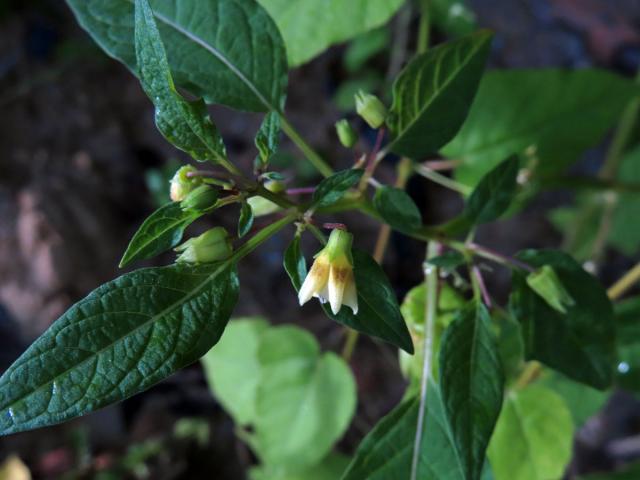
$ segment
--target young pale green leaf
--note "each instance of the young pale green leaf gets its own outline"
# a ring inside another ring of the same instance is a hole
[[[404,232],[411,232],[419,228],[422,224],[422,217],[420,211],[411,198],[405,191],[394,187],[383,186],[377,189],[373,201],[374,206],[382,218],[394,229]]]
[[[323,51],[333,44],[343,42],[362,33],[384,24],[403,5],[403,0],[328,0],[320,2],[316,0],[258,0],[271,15],[280,29],[286,44],[289,62],[292,67],[303,64]]]
[[[0,434],[8,434],[62,422],[122,400],[149,387],[204,355],[220,338],[238,298],[238,283],[235,264],[225,262],[197,267],[179,265],[138,270],[120,277],[100,287],[65,313],[0,377]]]
[[[440,45],[414,58],[399,75],[393,86],[393,103],[388,122],[389,127],[393,135],[389,148],[392,152],[415,159],[419,159],[435,152],[453,138],[464,122],[479,84],[490,48],[492,33],[485,31],[480,32]]]
[[[283,107],[287,80],[287,65],[285,48],[277,27],[265,10],[254,0],[151,0],[150,3],[162,38],[165,44],[170,68],[177,85],[204,99],[208,103],[218,103],[243,110],[256,111],[276,110]],[[138,72],[134,43],[134,4],[132,0],[67,0],[79,22],[108,54],[126,64],[134,74]]]
[[[183,210],[178,202],[172,202],[161,207],[149,216],[140,227],[131,240],[118,266],[124,267],[134,261],[151,258],[174,247],[181,241],[185,228],[202,215],[202,213],[189,210]]]
[[[307,467],[315,464],[328,454],[334,443],[345,431],[355,411],[356,399],[355,381],[347,364],[339,357],[332,353],[320,354],[319,346],[313,335],[297,327],[285,326],[270,329],[262,335],[258,349],[258,358],[262,372],[256,398],[255,447],[258,455],[265,465],[283,465],[290,469]]]
[[[221,137],[208,115],[203,100],[188,102],[176,91],[160,34],[148,0],[135,0],[135,32],[134,36],[138,73],[143,88],[156,107],[155,120],[158,128],[168,141],[178,148],[186,152],[198,161],[210,161],[214,163],[227,163],[226,150]]]
[[[346,192],[360,180],[364,172],[362,169],[347,169],[339,172],[325,179],[319,184],[314,193],[311,207],[316,209],[326,207],[340,200]]]
[[[484,305],[480,304],[461,312],[459,316],[446,330],[441,341],[440,358],[440,383],[445,416],[450,427],[457,455],[464,471],[464,478],[468,480],[479,479],[485,462],[485,453],[502,407],[504,381],[502,367],[496,343],[491,328],[491,319]]]
[[[573,436],[573,427],[571,415],[563,401],[559,396],[547,388],[537,385],[532,385],[522,389],[512,391],[507,397],[490,443],[488,453],[495,480],[544,480],[561,478],[566,466],[571,459]]]
[[[576,160],[586,149],[599,143],[605,134],[618,120],[623,109],[630,100],[639,93],[640,89],[633,81],[604,71],[583,69],[579,70],[539,69],[535,70],[517,70],[491,71],[484,76],[469,115],[458,135],[441,150],[444,155],[462,161],[462,165],[456,169],[456,178],[467,185],[475,186],[486,173],[509,156],[522,153],[531,147],[531,152],[538,159],[537,168],[540,173],[547,174],[561,171]]]
[[[353,314],[350,308],[344,306],[337,314],[333,314],[328,304],[324,304],[322,308],[331,319],[358,331],[379,338],[392,344],[411,354],[415,353],[412,340],[399,308],[394,290],[381,267],[368,253],[359,250],[353,249],[354,270],[358,299],[359,310],[357,315]]]
[[[254,219],[253,211],[251,206],[249,203],[244,202],[241,206],[240,216],[238,222],[238,237],[241,238],[245,236],[251,229],[253,225]]]
[[[360,444],[352,461],[342,480],[372,480],[409,479],[420,404],[419,398],[412,397],[401,404],[379,422]],[[457,456],[451,433],[444,415],[444,407],[436,384],[430,382],[427,392],[425,419],[425,425],[420,452],[417,479],[422,480],[466,480],[465,472],[462,464]],[[482,479],[489,480],[491,476],[490,467],[486,464]]]
[[[267,166],[271,158],[276,152],[279,146],[280,124],[280,117],[278,113],[274,112],[270,112],[265,115],[260,128],[255,137],[255,144],[259,153],[258,159],[261,166]]]
[[[491,222],[497,219],[510,207],[514,199],[517,189],[517,177],[519,169],[519,159],[515,156],[501,163],[483,177],[468,199],[464,211],[466,218],[475,224],[486,223]]]
[[[256,417],[255,406],[258,386],[261,377],[260,366],[258,359],[258,348],[261,336],[269,327],[268,321],[260,317],[232,319],[217,345],[206,354],[201,360],[208,383],[213,393],[237,424],[244,426],[255,423]]]
[[[285,251],[283,262],[284,267],[296,291],[298,291],[302,285],[307,274],[307,268],[306,261],[302,253],[300,245],[300,236],[296,235],[291,242]]]
[[[344,455],[337,453],[331,453],[319,463],[307,468],[293,471],[289,471],[277,466],[272,468],[265,466],[255,467],[250,470],[250,480],[335,480],[339,479],[345,470],[349,463],[349,458]]]
[[[567,306],[567,313],[563,314],[552,308],[528,286],[524,275],[514,271],[513,289],[510,301],[511,310],[522,325],[527,359],[538,360],[579,382],[584,383],[598,389],[605,389],[612,384],[615,356],[615,327],[612,306],[603,287],[596,278],[584,271],[578,263],[568,255],[559,251],[527,250],[517,255],[521,260],[535,267],[546,265],[553,267],[561,282],[575,302],[573,306]]]
[[[579,428],[583,426],[589,418],[594,415],[604,407],[610,395],[610,392],[603,392],[592,388],[583,384],[576,382],[557,372],[551,371],[545,371],[538,384],[546,387],[558,394],[564,401],[568,409],[571,413],[575,426]]]

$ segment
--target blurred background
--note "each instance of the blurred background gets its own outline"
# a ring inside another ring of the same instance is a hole
[[[120,274],[116,266],[128,241],[146,215],[168,200],[168,179],[185,158],[162,138],[153,124],[153,108],[134,77],[122,65],[106,57],[78,25],[62,0],[0,0],[0,369],[4,369],[69,306],[102,283]],[[198,363],[145,392],[117,405],[67,424],[0,438],[0,461],[15,453],[30,468],[33,478],[65,478],[242,479],[253,460],[251,453],[234,435],[234,425],[212,396]],[[640,65],[640,0],[469,0],[467,4],[478,25],[496,30],[490,66],[504,68],[565,67],[600,67],[632,77]],[[382,92],[413,50],[417,20],[410,9],[404,9],[384,28],[355,41],[367,47],[363,53],[353,46],[337,46],[291,73],[287,108],[292,120],[312,145],[337,167],[348,168],[354,161],[335,139],[333,123],[352,108],[352,93],[359,87]],[[234,316],[263,315],[274,323],[296,323],[314,332],[325,349],[339,350],[344,334],[311,303],[301,310],[280,261],[292,232],[284,232],[241,264],[241,298]],[[573,478],[580,474],[611,469],[640,457],[640,402],[631,394],[617,391],[598,415],[588,420],[576,436],[574,458],[566,474]],[[350,454],[370,428],[399,401],[406,386],[400,375],[394,350],[362,338],[352,361],[359,391],[358,415],[339,448]],[[477,241],[509,254],[525,247],[559,247],[563,238],[548,219],[549,210],[572,201],[569,193],[545,193],[518,216],[481,229]],[[262,117],[215,107],[211,112],[226,142],[231,160],[249,172],[256,153],[252,140]],[[421,281],[422,245],[394,234],[384,264],[400,297]],[[415,176],[407,188],[430,225],[446,220],[460,210],[462,203],[455,194]],[[317,179],[287,141],[274,164],[291,179],[290,186],[308,186]],[[373,249],[378,226],[368,218],[348,216],[337,220],[348,222],[360,247]],[[621,275],[634,260],[608,250],[601,277],[607,284]],[[575,173],[595,175],[603,158],[604,146],[588,152],[574,168]],[[234,229],[237,211],[222,210],[193,228],[194,234],[215,224]],[[506,299],[509,277],[498,270],[488,278],[498,299]],[[390,159],[379,169],[379,180],[393,182],[394,160]],[[374,134],[360,124],[363,138],[373,144]],[[446,32],[435,27],[433,41],[445,40]],[[171,254],[146,265],[170,264]],[[307,255],[316,249],[310,238]]]

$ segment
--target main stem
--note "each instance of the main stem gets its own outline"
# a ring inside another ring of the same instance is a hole
[[[331,176],[334,172],[330,165],[310,146],[282,113],[280,113],[281,125],[284,132],[296,145],[302,152],[313,166],[317,169],[319,173],[325,177]]]
[[[426,285],[425,311],[424,341],[422,350],[423,358],[423,364],[420,389],[420,402],[412,460],[411,473],[411,480],[416,480],[418,477],[418,470],[422,438],[425,425],[425,420],[426,404],[428,389],[428,382],[432,368],[431,363],[433,351],[433,334],[437,309],[438,279],[438,271],[436,267],[425,262],[424,267],[424,273]],[[429,242],[427,249],[426,260],[431,259],[438,255],[439,247],[438,243],[434,242]]]

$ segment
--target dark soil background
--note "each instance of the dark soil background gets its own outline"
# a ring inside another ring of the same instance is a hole
[[[106,57],[79,27],[61,0],[0,1],[0,369],[4,370],[56,317],[98,285],[120,274],[116,265],[132,233],[156,205],[146,177],[182,155],[165,142],[153,125],[153,110],[135,78],[120,64]],[[35,478],[95,478],[107,468],[116,473],[111,478],[195,479],[242,479],[253,458],[234,436],[232,423],[209,393],[200,366],[195,364],[142,394],[113,407],[69,423],[0,439],[0,458],[15,452],[29,465]],[[640,64],[640,0],[471,0],[480,24],[497,31],[491,62],[494,67],[599,66],[632,76]],[[300,309],[280,262],[291,231],[274,238],[241,265],[242,294],[235,316],[263,314],[276,323],[291,322],[314,331],[326,349],[340,349],[343,332],[313,305]],[[340,115],[330,98],[347,75],[341,65],[342,47],[336,47],[290,75],[288,110],[295,125],[334,165],[347,168],[353,160],[335,141],[332,124]],[[608,407],[578,434],[571,474],[613,468],[640,455],[640,404],[630,396],[619,392]],[[339,446],[345,453],[351,452],[365,433],[396,404],[405,389],[392,350],[362,339],[352,362],[359,389],[359,410],[353,426]],[[561,238],[544,217],[545,210],[565,199],[559,195],[545,195],[518,217],[482,230],[478,241],[510,254],[523,247],[559,246]],[[252,140],[261,118],[216,107],[212,111],[233,160],[249,172],[255,153]],[[422,247],[404,237],[394,235],[384,264],[400,296],[421,280]],[[408,188],[429,223],[442,221],[460,208],[459,199],[435,185],[414,177]],[[359,216],[349,224],[355,226],[357,245],[372,248],[378,225]],[[632,263],[611,253],[602,278],[611,282]],[[175,423],[184,418],[202,419],[193,429],[210,435],[186,435]],[[592,151],[578,168],[592,174],[601,160],[601,150]],[[234,228],[234,211],[220,211],[208,222]],[[508,278],[497,274],[490,277],[493,290],[504,298]],[[393,181],[393,161],[380,169],[380,179]],[[295,176],[300,187],[311,180],[304,171]],[[148,264],[170,263],[170,255]],[[284,150],[298,153],[285,141]]]

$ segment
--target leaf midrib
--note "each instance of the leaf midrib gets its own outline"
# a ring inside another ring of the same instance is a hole
[[[110,342],[105,346],[91,355],[48,380],[36,388],[32,389],[7,405],[0,407],[3,410],[9,410],[15,405],[48,386],[70,372],[98,357],[107,350],[119,342],[142,329],[163,316],[175,308],[179,305],[183,304],[199,293],[202,288],[216,277],[230,265],[232,261],[226,261],[219,268],[210,274],[194,289],[183,298],[170,305],[157,314],[149,317],[149,319],[130,330],[125,334]],[[17,425],[13,416],[11,416],[13,424]],[[8,381],[12,383],[10,374]],[[28,422],[19,422],[23,424]],[[42,355],[43,351],[38,356]]]
[[[239,79],[244,83],[265,107],[273,112],[279,110],[269,102],[266,98],[250,80],[224,55],[217,49],[199,37],[163,15],[152,9],[153,15],[158,20],[165,24],[206,50],[217,58],[221,62]],[[135,0],[125,0],[130,3],[135,5]]]

